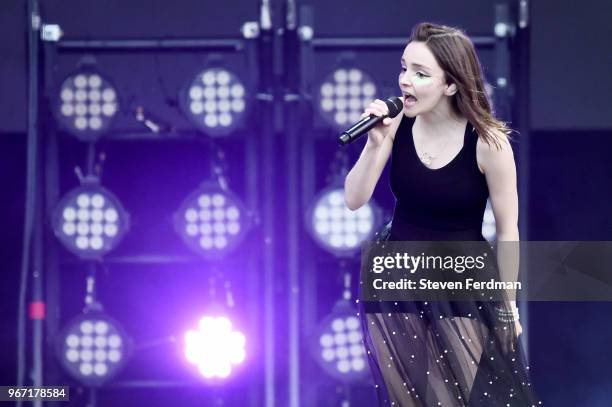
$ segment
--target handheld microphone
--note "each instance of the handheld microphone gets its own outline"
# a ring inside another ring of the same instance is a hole
[[[379,116],[371,115],[362,119],[344,132],[342,134],[338,139],[338,143],[343,146],[348,144],[354,141],[358,138],[366,133],[387,117],[392,118],[396,117],[403,109],[403,102],[401,98],[397,97],[390,97],[384,101],[389,110],[389,114],[384,116]]]

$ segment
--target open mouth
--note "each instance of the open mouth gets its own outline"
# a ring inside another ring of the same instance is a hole
[[[405,94],[404,97],[404,106],[409,107],[410,107],[416,104],[417,103],[417,99],[412,95],[408,94]]]

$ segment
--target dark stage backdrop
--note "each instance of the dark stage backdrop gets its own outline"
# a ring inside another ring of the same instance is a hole
[[[26,132],[26,113],[27,109],[26,100],[27,91],[26,84],[27,73],[26,68],[26,36],[25,19],[26,11],[25,2],[20,0],[5,0],[0,3],[0,133]]]
[[[612,26],[609,19],[612,14],[612,2],[603,0],[586,0],[577,2],[570,0],[558,0],[554,1],[531,1],[531,38],[530,53],[531,127],[540,130],[549,129],[612,130],[612,114],[610,114],[612,97],[612,53],[610,47],[612,36]]]
[[[122,0],[92,1],[66,0],[48,0],[43,2],[42,14],[46,22],[60,24],[67,37],[94,38],[172,38],[189,37],[200,38],[239,37],[242,24],[247,21],[258,20],[258,1],[226,0],[222,2],[210,0],[180,0],[170,3],[164,0],[132,0],[127,2]]]
[[[311,0],[303,3],[313,6],[316,13],[315,20],[316,36],[355,36],[359,37],[376,36],[395,36],[408,38],[412,27],[416,22],[427,21],[455,25],[468,30],[469,35],[491,35],[494,22],[494,2],[487,0],[468,0],[457,2],[452,1],[434,2],[396,0],[377,2],[367,0],[341,1]]]

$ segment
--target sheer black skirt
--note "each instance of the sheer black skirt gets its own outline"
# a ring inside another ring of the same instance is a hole
[[[506,323],[498,321],[494,307],[509,305],[491,301],[459,301],[369,302],[359,301],[359,311],[364,332],[364,340],[369,362],[373,375],[380,406],[419,407],[423,406],[514,407],[543,406],[533,388],[523,350],[516,333],[514,323]],[[484,240],[479,230],[455,235],[445,232],[439,236],[429,233],[410,236],[414,240]],[[379,235],[379,240],[399,240],[392,229],[386,228]]]
[[[373,374],[380,406],[501,406],[522,407],[543,405],[536,396],[529,375],[529,367],[525,364],[524,353],[514,331],[513,324],[494,323],[494,303],[490,302],[403,302],[361,303],[360,310],[367,354]]]

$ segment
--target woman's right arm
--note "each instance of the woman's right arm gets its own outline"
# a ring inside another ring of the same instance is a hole
[[[345,201],[349,209],[356,210],[368,202],[372,195],[375,187],[391,154],[394,138],[403,114],[401,113],[392,119],[387,117],[384,121],[369,131],[366,144],[358,160],[345,179]],[[381,100],[376,100],[366,109],[362,117],[374,114],[378,116],[388,114],[388,107]]]

